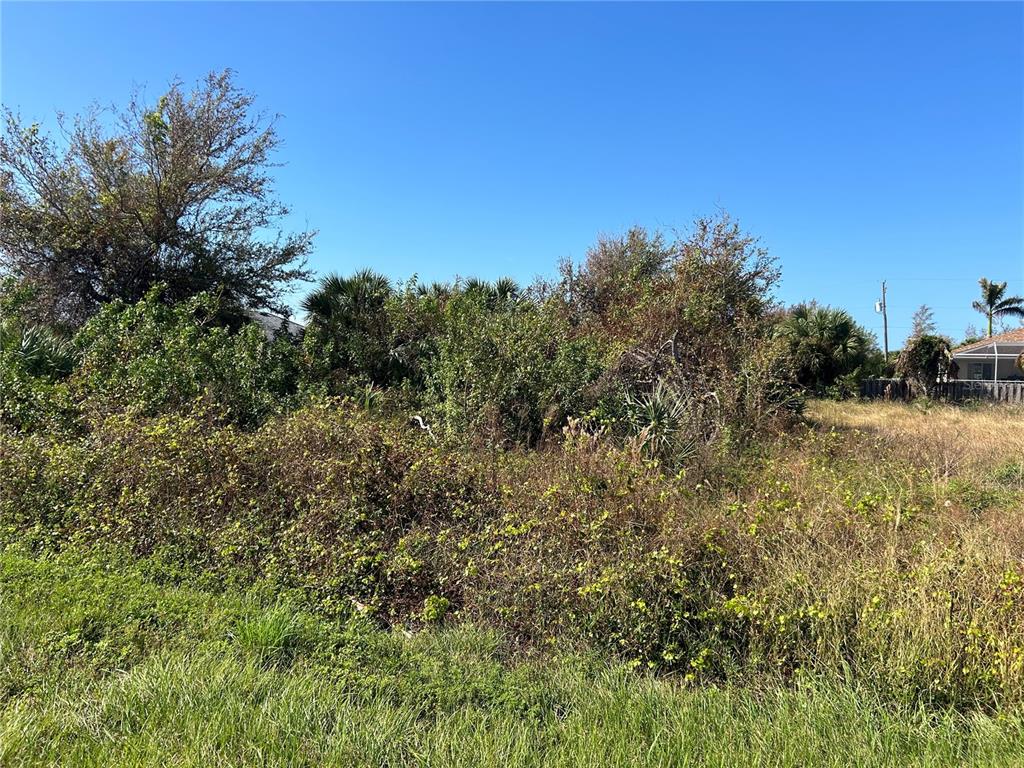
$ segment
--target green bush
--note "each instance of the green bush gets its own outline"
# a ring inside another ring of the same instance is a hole
[[[53,331],[31,322],[24,312],[32,292],[7,280],[0,284],[0,396],[0,423],[28,431],[43,429],[65,430],[74,427],[74,413],[65,382],[77,363],[77,353],[69,341]]]
[[[882,355],[870,334],[853,320],[852,316],[844,310],[810,304],[800,304],[791,308],[776,331],[786,345],[799,385],[813,393],[841,399],[859,394],[859,382],[868,375],[881,373]]]
[[[174,306],[162,302],[159,287],[133,306],[117,302],[108,304],[78,332],[74,340],[82,361],[70,380],[71,393],[92,418],[120,411],[142,415],[154,415],[189,408],[199,399],[230,422],[252,428],[284,408],[297,391],[298,357],[294,346],[286,337],[268,341],[260,327],[250,322],[235,333],[217,323],[220,307],[217,299],[205,293]]]
[[[934,396],[938,382],[944,379],[952,371],[955,364],[952,357],[952,343],[947,337],[925,334],[909,340],[906,346],[899,356],[896,366],[897,373],[912,381],[917,389],[928,397]]]
[[[737,681],[810,669],[830,674],[852,674],[892,697],[984,707],[986,701],[1019,701],[1024,687],[1024,657],[1019,650],[1020,576],[1008,545],[979,545],[979,534],[944,522],[936,477],[906,483],[915,472],[854,435],[814,430],[781,439],[763,459],[705,479],[684,468],[672,476],[636,450],[579,432],[561,448],[524,452],[469,452],[447,447],[402,419],[370,414],[354,404],[325,401],[244,431],[200,410],[151,418],[114,414],[78,440],[0,431],[0,545],[30,545],[41,551],[113,546],[220,585],[268,581],[299,594],[325,616],[363,615],[371,620],[412,626],[449,619],[496,627],[530,648],[581,642],[639,664],[701,680]],[[276,614],[232,630],[238,641],[266,663],[286,662],[293,644],[290,622]],[[965,480],[944,492],[955,514],[972,515],[1017,508],[1019,492],[1007,488],[982,499]]]
[[[589,339],[570,339],[558,316],[541,305],[527,300],[511,302],[497,308],[489,305],[485,298],[466,291],[446,302],[441,313],[439,332],[434,343],[437,351],[424,362],[426,386],[425,403],[449,436],[481,435],[491,444],[533,445],[550,430],[559,428],[567,416],[576,414],[586,406],[588,389],[602,371],[596,344]]]

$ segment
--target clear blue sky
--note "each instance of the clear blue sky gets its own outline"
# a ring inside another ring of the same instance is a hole
[[[319,229],[312,266],[321,272],[371,266],[393,277],[443,278],[551,275],[560,257],[581,258],[600,232],[617,232],[635,223],[655,227],[684,226],[696,216],[726,208],[780,259],[785,279],[778,296],[787,303],[810,298],[847,308],[876,332],[881,325],[872,308],[881,278],[889,278],[893,347],[906,337],[912,312],[921,302],[933,306],[941,330],[960,339],[967,324],[983,320],[970,309],[978,276],[1010,281],[1013,292],[1024,293],[1024,5],[1019,3],[907,4],[544,4],[2,3],[2,103],[49,125],[55,110],[79,111],[91,101],[122,102],[135,83],[155,99],[173,75],[191,82],[210,70],[231,67],[266,108],[280,113],[286,166],[277,171],[279,196],[294,208],[293,225]]]

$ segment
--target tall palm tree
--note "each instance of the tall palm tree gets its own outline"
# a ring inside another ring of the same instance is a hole
[[[1007,286],[1006,282],[998,283],[990,281],[986,278],[981,278],[978,283],[981,289],[982,299],[971,304],[974,309],[986,316],[988,323],[988,337],[993,336],[993,319],[997,317],[1016,317],[1024,319],[1024,297],[1018,296],[1004,297]]]

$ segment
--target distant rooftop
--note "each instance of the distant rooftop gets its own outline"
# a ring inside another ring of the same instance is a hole
[[[246,310],[246,314],[255,322],[261,326],[268,339],[272,339],[274,336],[283,326],[288,335],[294,338],[300,338],[303,334],[305,329],[304,325],[295,321],[269,313],[253,310]]]
[[[1024,345],[1024,328],[1020,328],[984,338],[974,342],[960,346],[954,350],[954,354],[958,353],[967,352],[996,344],[1019,345]]]

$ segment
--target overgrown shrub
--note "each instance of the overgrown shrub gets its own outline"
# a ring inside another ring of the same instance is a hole
[[[954,365],[952,354],[952,345],[949,339],[941,336],[925,334],[908,340],[897,361],[896,370],[902,376],[910,380],[919,391],[929,397],[934,396],[937,384],[950,374]]]
[[[698,219],[690,233],[670,242],[664,236],[634,229],[622,238],[605,238],[589,254],[580,268],[566,267],[552,298],[569,320],[574,334],[602,339],[606,368],[599,383],[598,419],[617,433],[635,431],[629,426],[638,398],[650,398],[659,385],[666,391],[692,393],[693,413],[700,412],[702,420],[690,426],[690,437],[702,437],[701,452],[733,450],[751,437],[768,432],[800,407],[793,388],[790,365],[773,337],[774,307],[773,290],[780,276],[770,255],[725,214],[715,219]]]
[[[661,462],[583,431],[571,432],[564,446],[532,451],[466,452],[444,446],[404,420],[369,414],[353,404],[324,402],[272,420],[253,432],[241,430],[202,410],[153,418],[114,414],[77,441],[8,431],[0,433],[0,538],[45,549],[113,544],[220,582],[270,580],[301,591],[319,612],[363,612],[378,621],[413,625],[445,619],[495,626],[525,647],[578,641],[695,680],[742,680],[761,675],[788,677],[800,669],[855,677],[892,697],[973,707],[1023,699],[1024,651],[1020,651],[1020,492],[995,479],[997,468],[944,486],[944,463],[908,465],[905,445],[846,431],[808,430],[777,440],[762,460],[749,459],[730,474],[665,473]]]
[[[59,334],[30,320],[24,311],[32,293],[24,286],[18,286],[8,279],[0,285],[0,422],[24,430],[69,428],[74,421],[73,410],[65,382],[77,363],[78,355],[71,343]]]
[[[570,338],[565,323],[545,306],[528,300],[504,302],[496,307],[483,294],[467,291],[456,294],[443,304],[433,354],[424,360],[425,402],[448,435],[463,437],[479,436],[491,445],[534,445],[549,429],[559,429],[567,416],[577,414],[588,405],[588,389],[602,371],[597,343],[587,338]]]
[[[290,339],[267,340],[261,328],[252,322],[235,332],[218,324],[219,301],[206,293],[174,306],[161,302],[159,286],[135,305],[126,305],[116,301],[106,305],[74,336],[82,361],[69,382],[72,394],[93,419],[119,411],[150,416],[190,408],[194,401],[203,399],[226,420],[251,428],[263,422],[269,415],[283,411],[298,390],[298,355]]]

